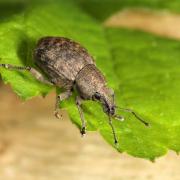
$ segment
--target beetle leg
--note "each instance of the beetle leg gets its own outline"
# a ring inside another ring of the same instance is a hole
[[[115,146],[118,142],[116,134],[114,127],[112,123],[112,120],[110,116],[108,116],[109,120],[109,124],[111,127],[113,133],[114,139]]]
[[[81,106],[83,99],[81,97],[77,96],[76,99],[76,105],[77,105],[80,116],[81,121],[82,123],[82,127],[80,133],[81,131],[82,137],[85,133],[86,135],[86,123],[84,117],[83,111]]]
[[[30,71],[31,74],[39,81],[45,84],[51,85],[55,85],[54,84],[45,78],[40,72],[33,68],[31,68]]]
[[[58,110],[59,110],[59,106],[60,102],[64,100],[69,98],[71,96],[72,92],[69,90],[68,90],[64,92],[58,95],[57,95],[56,99],[55,108],[54,114],[56,117],[56,118],[60,119],[60,116]]]
[[[52,85],[54,84],[52,83],[45,78],[40,72],[33,68],[28,66],[23,66],[25,67],[21,66],[16,66],[8,64],[0,64],[0,67],[3,67],[10,70],[23,71],[29,71],[32,75],[34,77],[39,81],[45,84]]]
[[[113,116],[111,116],[117,120],[122,121],[124,121],[124,117],[119,115],[114,114],[116,115]]]

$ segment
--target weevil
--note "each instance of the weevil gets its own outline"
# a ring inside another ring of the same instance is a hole
[[[81,123],[82,121],[81,133],[83,136],[86,132],[86,120],[85,122],[82,106],[82,102],[86,100],[98,101],[102,105],[104,113],[106,113],[108,117],[109,125],[111,126],[113,134],[115,145],[118,141],[116,135],[115,130],[112,123],[112,118],[123,120],[123,117],[116,114],[116,108],[118,108],[115,103],[114,98],[114,91],[108,87],[104,76],[101,71],[97,68],[93,57],[89,54],[87,50],[78,43],[70,39],[62,37],[42,37],[37,43],[36,47],[33,54],[34,58],[34,62],[40,70],[28,66],[22,67],[9,64],[0,64],[0,66],[12,70],[16,70],[21,71],[25,70],[30,72],[36,79],[46,84],[62,88],[64,91],[56,96],[56,100],[54,113],[57,118],[61,118],[58,112],[60,102],[64,100],[69,98],[74,90],[78,91],[78,95],[76,98],[76,104],[80,115]],[[139,117],[133,110],[129,109],[120,108],[120,109],[131,113],[139,120],[147,126],[149,124]]]

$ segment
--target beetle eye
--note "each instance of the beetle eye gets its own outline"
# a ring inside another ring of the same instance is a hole
[[[101,96],[101,94],[97,92],[94,94],[95,99],[100,100]]]

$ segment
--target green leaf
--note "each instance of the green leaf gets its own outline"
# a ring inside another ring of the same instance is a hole
[[[179,152],[180,148],[180,143],[179,139],[180,131],[180,115],[179,111],[180,107],[180,64],[179,59],[180,55],[179,50],[180,46],[180,42],[172,40],[160,38],[152,35],[136,31],[113,29],[107,29],[107,34],[112,46],[113,57],[115,58],[115,62],[114,71],[119,78],[118,85],[119,88],[116,92],[118,105],[125,107],[129,107],[137,111],[144,119],[150,123],[151,127],[147,128],[142,125],[134,118],[128,115],[126,122],[122,123],[118,123],[116,128],[119,132],[120,146],[123,150],[135,156],[153,159],[158,156],[163,155],[169,149]],[[101,131],[106,138],[108,136],[104,130]]]
[[[124,151],[134,156],[145,158],[153,160],[153,159],[166,153],[169,148],[178,152],[180,149],[179,137],[180,133],[180,125],[179,112],[180,104],[178,100],[180,88],[179,75],[179,48],[180,46],[178,41],[170,40],[161,38],[141,32],[116,29],[105,29],[93,19],[80,9],[76,4],[71,1],[55,1],[40,1],[29,4],[24,2],[21,6],[12,6],[12,11],[6,13],[6,17],[0,19],[0,63],[6,63],[18,65],[27,65],[34,66],[32,55],[37,40],[43,36],[65,36],[73,39],[84,45],[94,57],[97,65],[106,77],[110,87],[114,88],[116,96],[116,101],[118,106],[132,108],[143,118],[150,123],[151,127],[147,128],[130,114],[118,111],[118,114],[122,114],[125,118],[125,122],[113,121],[119,142],[117,146],[114,145],[113,135],[106,115],[99,104],[91,101],[86,101],[83,105],[88,131],[98,130],[109,143],[120,152]],[[23,99],[27,99],[34,96],[47,94],[52,88],[38,82],[27,72],[19,72],[11,71],[0,68],[0,72],[5,83],[10,83],[15,92]],[[75,95],[68,100],[63,102],[61,106],[67,109],[73,122],[79,127],[81,127],[81,123],[79,114],[74,102]],[[101,12],[103,18],[106,12],[98,11],[98,18]],[[128,0],[127,5],[133,2]]]
[[[87,102],[83,105],[86,113],[85,117],[87,120],[88,130],[98,130],[108,142],[120,152],[124,151],[134,156],[145,158],[152,160],[166,153],[169,148],[177,152],[180,150],[180,143],[179,139],[180,131],[180,119],[179,117],[180,101],[177,100],[180,99],[180,80],[179,52],[180,42],[161,38],[141,32],[116,29],[107,29],[107,36],[110,43],[114,59],[113,60],[114,67],[113,71],[119,79],[116,82],[116,87],[115,91],[117,104],[119,106],[133,109],[150,124],[150,127],[146,127],[130,114],[118,111],[119,114],[123,114],[125,118],[124,122],[113,121],[117,135],[118,135],[119,145],[115,146],[111,129],[108,125],[106,116],[103,112],[100,106],[91,102]],[[73,103],[73,98],[71,98],[71,105],[68,106],[67,100],[64,104],[68,107],[68,111],[73,119],[79,126],[81,125],[77,110]]]

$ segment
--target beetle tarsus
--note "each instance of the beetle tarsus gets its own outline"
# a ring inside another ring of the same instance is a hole
[[[56,100],[54,114],[56,118],[60,119],[60,118],[63,116],[59,114],[59,106],[60,102],[64,100],[69,98],[71,96],[71,92],[72,91],[68,90],[64,92],[63,92],[60,94],[56,96]]]
[[[82,127],[80,131],[80,132],[82,136],[83,138],[86,133],[86,128],[84,127]]]
[[[63,116],[61,115],[60,115],[58,111],[56,111],[55,109],[54,114],[57,119],[59,119]]]
[[[115,143],[116,146],[118,144],[118,142],[115,138],[114,144]]]
[[[109,118],[109,124],[111,127],[114,139],[115,146],[118,142],[116,134],[114,127],[112,123],[112,120],[110,116],[108,116]]]
[[[116,120],[123,121],[124,121],[124,117],[119,115],[115,115],[113,116]]]
[[[77,96],[76,99],[76,103],[80,116],[81,121],[82,123],[82,127],[80,133],[81,131],[81,133],[83,137],[85,133],[86,135],[86,120],[85,122],[83,111],[81,106],[83,99],[79,96]]]

